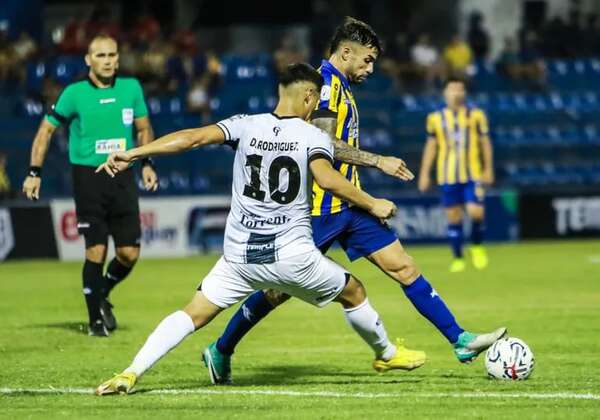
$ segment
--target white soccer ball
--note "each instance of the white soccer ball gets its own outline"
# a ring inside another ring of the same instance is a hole
[[[508,337],[497,341],[487,350],[485,357],[485,366],[489,377],[497,379],[508,380],[524,380],[528,378],[534,369],[534,355],[526,343],[517,338],[512,337]]]

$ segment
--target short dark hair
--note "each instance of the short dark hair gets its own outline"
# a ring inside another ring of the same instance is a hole
[[[331,41],[330,49],[331,53],[335,52],[343,41],[355,42],[367,47],[374,47],[380,55],[383,50],[383,45],[381,40],[371,26],[366,23],[351,17],[346,17],[343,23],[337,27]]]
[[[445,88],[451,83],[456,83],[454,82],[461,83],[466,87],[467,83],[465,79],[460,77],[454,76],[450,76],[452,77],[448,77],[444,82],[443,87]]]
[[[320,90],[324,82],[320,73],[309,64],[305,63],[294,63],[289,65],[283,70],[279,76],[279,84],[285,87],[293,83],[305,81],[313,83],[316,85],[318,90]]]

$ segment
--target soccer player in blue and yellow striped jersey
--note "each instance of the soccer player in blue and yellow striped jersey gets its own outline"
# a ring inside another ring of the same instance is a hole
[[[478,270],[487,267],[488,261],[486,252],[482,245],[484,214],[484,184],[492,184],[494,177],[492,151],[487,118],[482,109],[466,104],[466,90],[464,81],[457,79],[449,79],[446,83],[444,94],[446,105],[442,108],[429,114],[426,121],[427,141],[423,154],[419,180],[419,191],[424,192],[431,187],[430,171],[435,162],[437,178],[442,194],[442,202],[445,207],[448,221],[448,236],[454,257],[450,267],[450,272],[462,272],[466,267],[462,251],[463,233],[462,228],[463,206],[472,220],[471,239],[472,243],[471,254],[473,264]]]
[[[345,142],[352,147],[359,148],[359,129],[358,110],[347,76],[342,73],[328,60],[323,60],[319,70],[324,80],[324,84],[318,106],[312,115],[312,119],[323,118],[332,118],[336,119],[335,137]],[[347,203],[320,188],[315,182],[313,188],[313,203],[312,216],[318,216],[334,214],[349,208]],[[355,165],[344,163],[338,160],[333,166],[358,188],[360,189],[360,181],[357,169]],[[374,62],[376,55],[372,54],[368,60]]]
[[[365,212],[315,187],[313,191],[312,229],[314,243],[324,254],[336,241],[340,244],[350,260],[365,258],[398,283],[406,296],[418,311],[439,330],[453,347],[456,356],[461,363],[469,362],[506,332],[503,328],[490,333],[479,335],[471,333],[460,327],[448,307],[421,272],[390,228]],[[351,91],[351,84],[364,82],[374,70],[374,64],[382,50],[378,36],[368,24],[350,18],[337,28],[331,43],[329,60],[323,60],[320,70],[324,82],[317,108],[311,115],[311,123],[329,133],[334,145],[335,167],[359,189],[360,181],[354,165],[374,166],[391,175],[395,175],[404,180],[412,179],[403,162],[398,166],[398,159],[375,155],[358,149],[359,133],[359,123],[357,106]],[[214,383],[224,384],[230,382],[231,375],[230,357],[238,343],[247,332],[277,306],[288,300],[290,295],[272,290],[255,292],[247,299],[229,322],[222,336],[205,350],[204,359]],[[392,369],[411,369],[415,367],[410,351],[399,345],[393,357],[381,355],[372,363],[375,370],[382,372]],[[360,307],[347,310],[347,316],[359,317],[366,325],[379,322],[373,314]]]

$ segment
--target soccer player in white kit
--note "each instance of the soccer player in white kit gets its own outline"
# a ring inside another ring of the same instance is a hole
[[[240,301],[255,290],[270,288],[277,289],[319,307],[334,301],[341,303],[347,320],[352,327],[375,352],[375,363],[381,363],[388,369],[410,370],[421,366],[426,360],[425,353],[392,345],[377,313],[370,305],[363,285],[341,266],[322,255],[313,242],[311,226],[308,181],[310,175],[324,189],[382,219],[391,217],[396,209],[393,203],[384,199],[377,199],[357,189],[332,167],[333,147],[328,134],[306,122],[318,100],[323,80],[320,74],[308,64],[293,64],[281,75],[279,85],[279,102],[273,113],[248,116],[239,115],[202,128],[183,130],[167,135],[147,145],[111,155],[106,163],[98,168],[112,175],[124,170],[134,161],[147,156],[176,153],[212,144],[228,144],[236,150],[234,165],[231,208],[226,225],[223,255],[204,279],[190,303],[184,308],[166,317],[154,330],[127,369],[99,386],[95,392],[99,395],[130,392],[139,377],[187,336],[210,322],[218,313]]]

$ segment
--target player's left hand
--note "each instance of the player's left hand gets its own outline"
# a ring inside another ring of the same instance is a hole
[[[482,173],[481,182],[484,184],[489,186],[493,184],[495,180],[493,171],[492,171],[487,170]]]
[[[142,176],[144,184],[146,190],[154,192],[158,189],[158,178],[156,173],[154,169],[149,165],[145,165],[142,169]]]
[[[404,181],[409,181],[414,179],[414,175],[408,168],[405,163],[402,159],[391,156],[381,156],[378,160],[377,164],[377,168],[388,175],[396,177]]]

